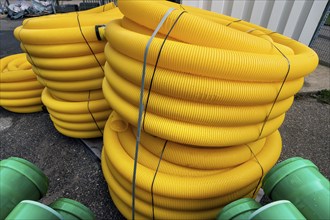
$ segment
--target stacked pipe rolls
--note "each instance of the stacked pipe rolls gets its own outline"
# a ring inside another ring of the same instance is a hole
[[[0,106],[10,111],[18,113],[30,113],[37,112],[42,110],[41,94],[44,87],[38,82],[30,64],[27,60],[25,53],[20,53],[5,57],[0,59],[1,72],[0,75]]]
[[[105,100],[101,88],[104,75],[103,66],[105,62],[104,51],[105,41],[102,41],[102,26],[114,19],[122,17],[123,16],[113,3],[110,3],[100,7],[86,11],[52,15],[36,18],[27,19],[23,21],[23,25],[15,29],[14,33],[16,38],[21,41],[21,47],[28,55],[28,59],[31,64],[39,82],[47,88],[43,93],[42,99],[49,111],[52,120],[58,131],[67,136],[78,138],[90,138],[102,136],[105,120],[111,112],[109,105]],[[75,111],[69,112],[64,109],[69,109],[74,106]],[[93,108],[94,103],[98,103],[99,108]],[[79,117],[82,121],[77,120]]]
[[[110,193],[116,205],[126,218],[131,218],[133,212],[137,218],[182,219],[213,219],[222,207],[238,198],[247,197],[255,197],[263,177],[279,158],[282,145],[278,130],[284,119],[285,113],[293,103],[294,96],[303,85],[304,77],[316,68],[318,61],[316,53],[305,45],[279,34],[253,24],[223,15],[165,1],[139,1],[119,0],[118,5],[124,17],[111,22],[106,26],[105,35],[108,43],[105,47],[105,77],[103,81],[103,94],[114,111],[106,123],[102,161],[102,168],[110,189]],[[132,189],[135,152],[136,127],[141,127],[142,131],[141,143],[138,145],[139,155],[137,159],[135,193]],[[150,38],[163,18],[168,15],[160,29],[153,39]],[[138,120],[141,109],[143,110],[140,125]],[[142,91],[142,99],[143,107],[139,104]],[[142,83],[143,73],[146,79]]]

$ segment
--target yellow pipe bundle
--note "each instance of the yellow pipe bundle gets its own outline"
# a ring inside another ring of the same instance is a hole
[[[314,70],[317,66],[318,58],[314,51],[300,43],[260,27],[258,31],[269,38],[252,35],[253,31],[248,33],[239,29],[253,29],[257,27],[246,22],[234,22],[225,16],[188,7],[181,7],[176,4],[165,1],[119,1],[119,8],[124,15],[123,19],[114,21],[108,24],[106,30],[106,37],[109,43],[106,45],[105,52],[108,65],[105,66],[106,81],[104,82],[103,91],[112,108],[133,125],[137,126],[137,119],[143,57],[145,48],[150,36],[150,30],[154,30],[160,19],[170,7],[176,8],[167,19],[164,25],[160,30],[161,35],[153,39],[148,54],[146,72],[144,104],[149,96],[143,122],[145,131],[165,139],[186,144],[209,146],[227,146],[240,144],[256,140],[263,128],[262,137],[266,137],[279,128],[283,121],[285,113],[292,104],[293,96],[303,85],[303,77]],[[167,39],[161,53],[155,73],[153,72],[163,39],[173,24],[175,19],[183,12],[183,8],[188,12],[182,14],[170,35],[173,39]],[[264,126],[265,117],[268,123]],[[231,26],[225,26],[226,21]],[[281,86],[286,77],[286,82]],[[273,107],[274,100],[277,101]]]
[[[45,88],[42,93],[42,102],[46,105],[49,112],[52,120],[56,129],[63,134],[70,137],[79,138],[89,138],[98,137],[103,135],[103,130],[106,121],[111,111],[107,102],[105,99],[92,100],[88,101],[73,102],[69,102],[55,97]]]
[[[291,107],[295,94],[301,89],[305,76],[313,71],[319,62],[315,52],[301,43],[269,30],[241,20],[195,8],[166,1],[144,1],[118,0],[118,6],[124,17],[111,22],[106,26],[105,35],[108,42],[105,47],[105,76],[102,89],[105,97],[114,111],[109,118],[105,128],[102,169],[108,183],[111,196],[117,206],[126,218],[132,218],[132,196],[135,202],[134,212],[137,219],[153,218],[160,219],[213,219],[222,207],[238,198],[253,197],[260,186],[260,180],[278,160],[282,145],[278,130],[284,119],[286,111]],[[143,84],[142,138],[138,148],[139,154],[136,168],[135,195],[132,194],[136,130],[140,108],[140,93]],[[161,20],[168,12],[169,14],[156,36],[148,43]],[[145,81],[141,82],[144,69]]]
[[[41,94],[44,87],[38,82],[30,64],[27,60],[25,52],[19,54],[11,55],[0,59],[0,66],[1,70],[0,77],[0,106],[10,111],[18,113],[30,113],[37,112],[42,110]]]
[[[43,97],[43,100],[51,99],[60,101],[62,105],[68,106],[73,105],[82,106],[82,109],[77,110],[81,117],[88,117],[88,124],[77,121],[67,121],[68,115],[61,111],[54,112],[53,106],[49,106],[47,101],[46,107],[50,110],[51,118],[57,129],[62,133],[68,136],[77,138],[96,137],[102,136],[102,132],[106,118],[104,118],[106,112],[110,114],[110,107],[102,110],[101,119],[94,115],[100,115],[100,111],[92,112],[94,111],[86,112],[86,107],[90,102],[99,101],[106,104],[101,87],[104,76],[103,67],[105,62],[104,47],[106,42],[102,40],[104,28],[99,28],[114,19],[121,18],[122,14],[119,10],[112,2],[100,7],[86,11],[63,14],[59,14],[34,18],[24,20],[22,26],[15,29],[14,34],[17,39],[21,42],[21,47],[28,55],[28,61],[30,62],[39,82],[48,89],[42,94],[50,94],[46,97]]]
[[[247,144],[222,148],[212,148],[184,145],[162,139],[143,132],[140,141],[136,183],[136,207],[135,215],[137,219],[155,218],[160,219],[213,219],[221,208],[232,201],[244,197],[253,197],[259,188],[261,178],[276,162],[279,157],[282,145],[279,132],[277,131],[266,138]],[[126,218],[131,218],[131,198],[135,140],[136,136],[135,129],[113,112],[107,122],[104,133],[104,147],[102,155],[102,169],[109,186],[109,190],[114,201],[118,208]],[[157,167],[164,144],[166,145],[159,168]]]

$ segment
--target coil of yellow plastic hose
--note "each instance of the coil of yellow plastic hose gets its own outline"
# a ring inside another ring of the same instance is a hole
[[[207,206],[207,205],[212,206],[218,203],[213,203],[212,198],[210,201],[206,200],[184,200],[172,199],[173,203],[165,203],[164,207],[156,205],[152,206],[150,202],[149,203],[139,198],[136,198],[136,208],[135,210],[148,218],[153,218],[152,211],[154,208],[155,219],[213,219],[216,215],[217,211],[220,211],[221,206],[217,206],[213,208],[201,209],[201,206]],[[122,201],[130,208],[130,193],[122,187],[122,182],[118,182],[116,178],[108,171],[104,171],[104,175],[109,182],[109,187],[113,192],[117,193]],[[190,201],[195,204],[196,209],[187,206]],[[227,203],[234,201],[237,196],[233,195]],[[129,219],[131,211],[129,213],[121,212]],[[174,209],[168,207],[167,204],[174,206],[174,204],[177,205]],[[251,196],[252,192],[248,195],[242,195],[250,198]],[[162,201],[159,199],[155,198],[154,201]],[[102,169],[107,169],[106,165],[104,165]],[[146,193],[146,194],[150,199],[151,195]],[[198,206],[197,202],[200,202],[200,206]],[[116,206],[122,211],[121,207]],[[240,194],[238,198],[242,197]],[[185,206],[184,208],[179,206]],[[105,173],[108,172],[108,174]],[[113,196],[113,194],[110,195]]]
[[[63,113],[54,111],[49,108],[48,107],[48,112],[54,117],[60,119],[65,122],[77,123],[90,122],[94,119],[93,118],[97,121],[100,121],[107,120],[111,112],[110,108],[109,110],[108,110],[97,112],[93,112],[93,117],[92,117],[90,113],[81,114],[77,114]]]
[[[42,94],[42,101],[46,106],[50,114],[50,117],[53,122],[56,129],[61,133],[67,136],[75,138],[90,138],[101,137],[103,134],[103,130],[107,117],[111,112],[106,100],[103,99],[99,100],[94,100],[79,102],[70,102],[54,98],[49,92],[47,88],[45,88]],[[74,114],[71,118],[70,114]]]
[[[47,88],[45,88],[42,93],[42,100],[45,105],[52,110],[56,111],[57,112],[66,113],[73,114],[71,113],[83,114],[91,112],[98,112],[108,110],[110,109],[108,104],[106,100],[104,99],[87,101],[79,102],[69,102],[56,99],[54,99],[49,92]]]
[[[238,30],[241,32],[236,32],[229,41],[224,41],[219,43],[228,43],[245,37],[247,33],[259,37],[263,38],[270,42],[273,42],[273,45],[277,47],[272,51],[280,50],[285,54],[298,54],[305,53],[304,56],[310,57],[312,60],[310,67],[315,68],[317,64],[318,58],[314,51],[302,44],[278,33],[275,33],[271,30],[265,28],[239,19],[189,6],[182,7],[182,5],[166,1],[153,1],[151,4],[150,1],[143,2],[148,6],[142,4],[137,1],[132,4],[128,1],[123,0],[119,2],[119,7],[125,16],[125,17],[134,18],[133,20],[139,24],[154,30],[158,22],[156,19],[148,19],[147,16],[137,16],[140,12],[145,13],[151,16],[157,15],[156,17],[161,18],[170,7],[175,8],[180,11],[184,10],[188,12],[183,15],[190,17],[188,22],[182,21],[182,26],[177,29],[176,36],[178,40],[191,42],[191,38],[199,38],[202,43],[198,42],[197,45],[203,45],[203,43],[210,44],[214,43],[209,41],[214,41],[216,45],[219,37],[221,40],[228,28]],[[215,25],[214,22],[226,27],[216,27],[218,28],[227,29],[221,32],[219,35],[214,35],[206,40],[205,36],[205,32],[216,30],[212,25]],[[231,45],[232,44],[223,45],[224,47],[228,46],[231,50],[236,46],[240,50],[246,47],[251,47],[254,52],[253,45],[245,45],[249,42],[243,40],[243,45],[238,46],[237,44]],[[183,34],[186,32],[182,32],[182,28],[185,28],[191,31],[195,28],[199,30],[193,34]],[[171,26],[166,25],[159,31],[166,34]],[[134,13],[125,14],[125,11],[129,11],[133,9],[134,7]],[[135,4],[140,4],[140,7],[135,7]],[[172,19],[176,19],[177,16],[173,15]],[[210,28],[210,24],[213,28],[210,30],[206,30]],[[157,7],[159,11],[154,10]],[[204,22],[204,26],[200,24]]]
[[[19,113],[32,113],[42,111],[42,106],[39,104],[40,105],[30,106],[17,107],[1,106],[5,109],[12,112]]]
[[[263,122],[274,105],[271,103],[266,105],[254,106],[228,106],[220,105],[202,104],[198,102],[182,100],[172,96],[165,96],[152,91],[149,94],[147,89],[144,92],[144,103],[147,103],[148,96],[150,94],[146,111],[174,120],[179,120],[196,124],[202,124],[212,126],[232,126],[253,124]],[[115,92],[126,101],[138,107],[140,96],[140,88],[134,84],[131,83],[122,78],[113,71],[111,69],[107,64],[106,66],[105,73],[108,83]],[[291,97],[285,100],[277,102],[274,109],[268,117],[268,119],[273,119],[283,114],[289,109],[293,102],[293,95]]]
[[[35,75],[31,69],[31,65],[27,62],[25,53],[19,53],[21,54],[16,54],[5,57],[0,59],[0,67],[1,71],[0,80],[1,83],[8,83],[13,82],[30,80],[35,79]]]
[[[15,59],[8,63],[6,68],[8,71],[23,70],[25,69],[21,68],[21,65],[26,62],[26,58],[27,57],[23,56],[21,57],[20,57],[16,59]],[[30,69],[31,69],[30,65],[29,68]]]
[[[269,103],[273,102],[281,87],[282,83],[259,83],[235,81],[226,81],[217,79],[191,75],[173,71],[166,69],[158,68],[153,79],[152,90],[153,91],[166,95],[188,100],[194,100],[205,103],[214,104],[243,105],[253,105]],[[105,72],[106,78],[110,68],[122,77],[131,82],[137,85],[141,85],[141,76],[135,73],[142,73],[142,64],[139,62],[124,55],[119,53],[108,44],[106,44],[105,51],[107,62],[105,68]],[[282,89],[278,99],[279,101],[288,98],[298,92],[302,88],[304,81],[303,77],[298,79],[286,82]],[[146,70],[145,89],[149,88],[154,67],[150,65],[147,65]],[[194,85],[193,87],[189,85]]]
[[[232,194],[224,195],[226,196],[204,199],[192,199],[194,200],[173,198],[154,195],[154,199],[155,205],[159,207],[163,207],[172,210],[188,210],[192,211],[205,210],[209,209],[218,208],[232,201],[236,198],[239,198],[243,196],[253,197],[253,192],[256,188],[257,183],[252,185],[236,191]],[[104,156],[105,163],[108,164],[103,169],[104,174],[105,172],[106,179],[109,185],[112,186],[119,183],[123,189],[128,193],[131,193],[131,183],[125,179],[115,170],[106,156]],[[147,203],[151,203],[151,198],[150,192],[145,191],[139,188],[136,188],[136,193],[137,197]],[[112,176],[108,180],[107,176]]]
[[[39,89],[43,87],[36,79],[34,80],[24,81],[20,81],[8,83],[1,83],[1,90],[8,91],[19,91],[30,90]]]
[[[39,89],[33,90],[13,91],[2,91],[1,89],[0,98],[1,99],[21,99],[33,97],[41,97],[41,93],[43,89],[43,88]]]
[[[26,70],[18,70],[12,71],[8,70],[2,71],[2,73],[0,77],[2,83],[8,83],[17,82],[17,79],[20,79],[20,81],[24,81],[35,80],[36,77],[34,72],[32,70],[30,64],[30,69]],[[6,74],[7,73],[9,74]]]
[[[93,90],[101,89],[102,82],[103,78],[97,78],[83,81],[79,81],[65,82],[49,80],[42,78],[42,75],[37,77],[37,78],[40,83],[44,85],[44,86],[54,90],[58,90],[68,92],[79,92]]]
[[[156,194],[155,197],[156,205],[159,201],[160,206],[169,208],[170,205],[171,209],[176,209],[183,210],[181,209],[197,210],[201,210],[213,208],[217,208],[231,201],[232,201],[233,197],[237,197],[246,195],[249,192],[255,189],[256,185],[257,184],[253,184],[237,191],[233,194],[229,196],[210,198],[206,200],[200,199],[202,200],[196,199],[197,200],[186,201],[178,199],[173,199],[165,197],[160,197]],[[126,191],[130,192],[131,188],[131,184],[122,177],[113,167],[110,162],[106,159],[108,168],[104,168],[103,172],[108,172],[109,169],[114,177],[109,180],[110,183],[115,180],[120,182],[120,185],[124,187]],[[189,169],[183,172],[183,176],[187,176],[194,175],[193,173],[199,174],[202,176],[203,171],[206,175],[210,175],[209,171],[203,170],[195,170]],[[150,192],[142,191],[138,189],[137,195],[143,197],[143,200],[150,203]],[[145,163],[154,163],[151,169],[155,169],[155,166],[158,162],[159,158],[156,160],[150,160],[149,156],[147,161],[144,157],[140,157],[139,162],[140,164],[142,161],[142,165]],[[170,171],[172,175],[175,175],[176,169],[180,169],[179,165],[178,166],[170,167],[168,171]],[[127,137],[125,130],[122,134],[123,137],[119,139],[122,144]],[[164,163],[166,166],[167,162],[164,160],[161,167],[163,167],[157,172],[166,172],[166,167],[164,171]],[[140,146],[140,156],[147,156],[149,155],[144,155],[145,151]],[[218,173],[223,172],[228,170],[213,170],[212,173]],[[132,146],[122,146],[127,153],[127,149],[132,148]],[[105,131],[107,134],[107,129],[109,129],[109,121]],[[117,135],[121,135],[120,131]],[[181,169],[185,169],[183,166]],[[114,116],[112,114],[110,117]],[[191,174],[188,172],[192,172]]]
[[[170,119],[147,112],[144,118],[144,130],[149,133],[165,139],[184,144],[214,147],[238,145],[257,140],[259,138],[266,137],[278,129],[284,120],[284,114],[272,120],[268,120],[266,124],[262,123],[252,125],[248,125],[236,127],[219,127],[193,124],[185,122]],[[119,95],[118,96],[108,84],[106,79],[104,79],[102,87],[104,95],[106,99],[112,108],[114,110],[132,125],[137,127],[138,108],[130,103],[125,101]],[[173,128],[175,128],[176,132],[173,132]]]
[[[49,92],[51,93],[53,97],[67,101],[77,102],[89,100],[95,100],[104,99],[102,89],[93,90],[76,92],[68,92],[53,90],[48,88]]]
[[[93,138],[102,137],[103,134],[101,133],[104,131],[98,129],[89,131],[79,131],[71,130],[64,128],[63,128],[58,125],[54,123],[54,127],[55,127],[57,131],[66,136],[74,138]]]
[[[195,15],[191,13],[183,13],[175,29],[171,32],[171,36],[191,44],[195,44],[208,47],[231,49],[256,53],[270,53],[274,51],[274,49],[269,41],[254,36],[247,33],[237,33],[230,28],[222,25],[221,26]],[[149,18],[160,18],[164,16],[166,12],[170,7],[162,4],[156,1],[119,1],[118,4],[120,10],[124,15],[126,17],[153,30],[157,27],[159,20]],[[184,9],[178,10],[172,12],[168,18],[167,21],[160,30],[161,33],[166,34],[169,30],[175,20]],[[205,36],[212,36],[212,39],[205,40]],[[142,14],[145,16],[138,16]]]
[[[78,122],[80,123],[75,122],[75,123],[63,121],[62,120],[55,117],[50,114],[50,117],[54,124],[58,125],[59,126],[68,130],[77,131],[77,132],[82,131],[89,131],[98,130],[98,126],[99,128],[103,128],[105,124],[106,120],[94,122],[92,116],[90,122]]]
[[[0,70],[1,68],[0,77],[0,106],[1,106],[10,111],[18,113],[30,113],[40,111],[42,110],[41,94],[43,87],[37,80],[35,75],[26,59],[26,54],[21,53],[19,54],[11,55],[0,59]]]
[[[85,54],[89,54],[91,49],[97,54],[103,52],[104,48],[104,42],[103,44],[98,41],[96,42],[90,42],[87,46],[86,42],[73,44],[69,44],[49,45],[23,44],[21,42],[21,48],[26,51],[27,51],[37,57],[54,58],[75,57],[80,56],[84,56]]]
[[[103,53],[99,53],[97,54],[87,55],[83,56],[66,58],[44,58],[29,56],[27,58],[31,64],[41,68],[43,69],[62,70],[75,70],[80,69],[91,68],[97,66],[98,66],[98,61],[97,63],[96,59],[101,63],[105,63],[105,58]]]
[[[252,81],[267,82],[282,81],[286,75],[290,65],[290,73],[287,79],[290,80],[300,78],[313,71],[317,67],[318,58],[315,52],[306,46],[299,44],[300,53],[293,55],[287,55],[288,61],[283,55],[279,53],[273,55],[242,52],[236,51],[205,47],[168,40],[167,39],[166,44],[162,51],[162,59],[159,59],[158,66],[167,69],[209,77],[232,80],[245,81]],[[107,25],[106,32],[106,38],[117,51],[142,62],[145,48],[150,37],[130,31],[121,26],[120,20],[115,20]],[[164,39],[154,38],[148,53],[148,63],[153,65],[156,61],[160,47]],[[308,65],[301,65],[302,63]]]
[[[154,186],[154,193],[160,195],[178,198],[184,198],[187,196],[190,198],[203,198],[214,197],[231,193],[245,185],[249,185],[259,179],[261,171],[259,166],[261,165],[266,173],[275,163],[279,156],[281,148],[281,139],[279,134],[277,131],[268,137],[262,151],[256,156],[260,164],[254,159],[252,159],[245,163],[230,170],[231,175],[227,176],[229,172],[222,172],[218,174],[208,176],[206,181],[204,182],[205,178],[200,178],[196,177],[190,178],[189,177],[181,178],[177,176],[172,176],[168,179],[166,174],[160,173],[157,176],[158,181],[163,184]],[[106,129],[107,135],[104,136],[105,151],[111,162],[116,168],[127,180],[131,180],[133,165],[133,159],[128,156],[122,148],[117,136],[116,132]],[[151,184],[154,172],[142,166],[138,166],[137,179],[136,186],[148,191]],[[232,183],[231,188],[225,187],[221,187],[222,182],[218,180],[225,180],[226,184]],[[199,191],[203,188],[203,192]],[[205,182],[209,184],[208,186]]]
[[[72,19],[63,18],[74,22],[74,26],[70,27],[63,27],[59,28],[48,26],[48,29],[44,29],[38,25],[38,29],[33,29],[25,28],[29,21],[14,30],[14,34],[17,39],[24,43],[31,44],[35,44],[48,45],[51,41],[53,44],[78,43],[85,43],[85,40],[89,42],[98,41],[98,37],[95,33],[95,24],[103,24],[107,23],[113,19],[119,18],[123,15],[118,14],[120,13],[112,14],[107,13],[102,15],[98,14],[94,15],[94,19],[93,19],[88,22],[93,24],[86,24],[81,22],[77,22],[77,16],[70,18]],[[103,16],[103,20],[96,20],[95,17],[99,17]],[[54,22],[61,24],[58,20],[62,20],[57,18]]]
[[[8,64],[16,59],[19,59],[25,56],[25,54],[21,53],[17,54],[15,54],[1,58],[1,64],[0,68],[2,72],[5,68],[7,68]]]
[[[274,32],[270,30],[254,24],[246,22],[246,21],[239,19],[210,11],[204,10],[197,8],[185,5],[184,8],[187,12],[195,15],[203,17],[203,18],[234,29],[238,30],[242,32],[245,32],[258,37],[263,38],[271,42],[277,47],[285,54],[294,54],[293,50],[290,48],[286,46],[279,44],[275,42],[274,41],[270,35],[274,34]],[[164,1],[160,1],[158,2],[169,7],[173,7],[177,9],[182,9],[181,5],[170,3],[172,2]]]
[[[236,166],[245,162],[260,152],[265,143],[266,139],[265,138],[258,140],[258,141],[236,146],[232,146],[223,148],[199,148],[187,145],[183,145],[175,142],[168,141],[166,150],[162,156],[163,159],[167,161],[178,165],[185,166],[198,169],[221,169]],[[144,132],[142,132],[141,137],[141,144],[150,152],[155,155],[159,155],[159,153],[163,147],[164,143],[161,139]],[[133,132],[136,133],[136,129],[133,129]]]
[[[72,70],[57,70],[43,69],[39,67],[33,67],[32,65],[32,68],[37,75],[42,77],[42,78],[55,81],[61,81],[65,82],[72,81],[77,81],[77,77],[80,80],[87,80],[104,77],[103,69],[99,66],[91,67],[91,68]]]
[[[214,209],[219,209],[219,205],[214,205],[214,201],[218,200],[218,196],[239,192],[238,198],[247,194],[255,189],[257,183],[256,182],[249,187],[249,183],[246,187],[239,188],[233,191],[228,187],[222,187],[221,184],[238,185],[240,184],[231,178],[238,178],[245,183],[249,182],[245,177],[239,178],[239,172],[243,172],[242,169],[246,169],[244,172],[251,172],[248,178],[252,178],[258,179],[258,171],[260,179],[260,168],[255,159],[251,160],[230,170],[216,173],[212,175],[208,175],[201,179],[196,177],[192,179],[186,175],[181,177],[164,173],[166,171],[161,169],[158,172],[154,187],[155,203],[164,205],[168,205],[172,204],[172,208],[155,206],[155,211],[157,218],[182,218],[183,213],[190,216],[187,218],[192,218],[185,210],[190,210],[190,213],[199,214],[197,218],[201,218],[207,216],[212,219],[215,215],[211,207],[218,207]],[[129,181],[131,181],[132,167],[133,159],[127,153],[125,149],[122,145],[122,141],[126,138],[126,131],[122,131],[116,132],[111,129],[110,122],[113,113],[110,117],[105,128],[104,143],[104,149],[102,157],[102,168],[111,189],[117,193],[120,192],[119,198],[124,199],[126,205],[130,206],[130,186]],[[140,163],[146,161],[141,158],[138,165],[137,190],[136,199],[143,203],[136,207],[137,212],[142,213],[146,216],[151,217],[151,199],[150,188],[154,172]],[[262,158],[266,157],[262,163],[275,163],[279,155],[281,147],[281,141],[278,131],[268,138],[262,151],[257,156],[259,163]],[[175,204],[183,206],[197,206],[199,201],[202,205],[201,212],[192,212],[193,208],[184,207],[178,208]],[[180,185],[182,183],[177,181],[184,181],[190,186],[176,187],[172,188],[167,184],[166,179],[173,182],[171,183]],[[196,192],[194,187],[197,181],[203,192],[210,190],[214,193],[207,196],[203,193]],[[214,178],[219,178],[215,187],[215,191],[222,191],[222,193],[217,193],[210,189],[212,184]],[[205,186],[207,189],[203,188],[199,181],[206,181],[211,185]],[[262,164],[264,169],[269,169],[273,164]],[[155,191],[156,183],[166,187],[159,186],[159,192]],[[172,190],[177,192],[170,195],[164,193]],[[158,162],[157,159],[152,167],[156,168]],[[254,169],[249,169],[252,164],[256,166]],[[119,161],[124,161],[128,164],[119,163]],[[270,162],[268,156],[273,157]],[[175,207],[180,210],[175,212]],[[164,179],[158,179],[161,175]],[[226,180],[222,184],[220,180]],[[239,194],[245,190],[245,194]],[[200,197],[194,197],[195,193]],[[120,181],[117,185],[115,181]],[[193,197],[193,201],[188,199]],[[186,192],[179,191],[184,189]],[[173,171],[173,168],[167,171]],[[234,194],[231,198],[234,200]],[[195,199],[199,200],[196,203]],[[115,190],[113,187],[117,187]],[[122,189],[119,187],[125,187]]]
[[[38,97],[27,98],[19,99],[7,99],[1,98],[0,101],[0,106],[9,106],[7,107],[13,106],[11,107],[20,106],[25,106],[41,104],[41,98],[40,96]]]

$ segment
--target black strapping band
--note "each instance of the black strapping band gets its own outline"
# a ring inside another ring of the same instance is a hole
[[[258,187],[261,182],[262,178],[264,175],[264,170],[262,166],[254,152],[252,151],[251,147],[247,144],[245,144],[249,149],[251,153],[254,157],[259,165],[261,169],[261,177],[259,179],[255,189],[253,193],[252,197],[254,197],[257,191]]]
[[[152,182],[151,187],[152,205],[152,219],[155,219],[154,208],[154,196],[153,189],[155,181],[160,165],[160,164],[162,160],[163,155],[168,142],[168,140],[166,140],[164,144],[163,148],[161,152],[161,154],[159,158],[158,164],[156,169],[155,172]]]
[[[184,11],[180,13],[180,14],[176,19],[168,32],[165,37],[159,51],[154,68],[152,77],[150,83],[148,91],[147,99],[146,102],[144,112],[142,126],[143,130],[145,130],[145,118],[146,116],[149,99],[151,92],[151,90],[153,82],[157,67],[158,63],[161,53],[166,41],[170,34],[173,29],[180,18],[186,11]]]
[[[77,20],[79,27],[80,32],[86,44],[90,50],[95,59],[99,66],[102,70],[103,73],[104,71],[104,70],[100,62],[97,58],[93,50],[89,44],[85,36],[84,35],[82,30],[80,21],[79,17],[79,13],[77,11]],[[103,133],[98,124],[93,114],[90,109],[90,98],[91,92],[90,89],[88,93],[87,108],[97,128],[100,132],[103,137]]]

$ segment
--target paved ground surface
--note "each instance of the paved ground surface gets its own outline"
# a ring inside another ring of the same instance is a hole
[[[107,186],[102,175],[98,158],[78,139],[66,137],[57,132],[53,126],[47,113],[43,112],[31,114],[17,114],[9,112],[0,107],[0,160],[13,156],[23,157],[34,163],[42,169],[50,179],[50,187],[46,197],[41,201],[47,204],[59,197],[65,197],[74,199],[88,206],[96,215],[98,219],[119,219],[123,218],[117,210],[108,194]],[[319,103],[313,96],[314,92],[323,88],[321,82],[329,82],[329,68],[319,66],[321,74],[314,73],[315,83],[311,83],[308,77],[302,92],[297,96],[293,105],[287,114],[285,121],[280,129],[283,140],[283,149],[280,160],[281,161],[291,157],[298,156],[311,160],[319,167],[322,174],[330,179],[330,169],[329,165],[330,159],[330,105]],[[13,37],[12,30],[22,21],[8,21],[8,19],[1,19],[1,31],[0,35],[1,49],[0,58],[20,51],[19,44]],[[265,198],[261,202],[268,203],[269,199]],[[325,88],[329,88],[329,84],[325,84]]]
[[[34,163],[43,170],[49,179],[50,183],[48,193],[41,202],[48,204],[61,197],[74,199],[86,205],[95,213],[98,219],[122,219],[122,217],[115,207],[109,195],[106,182],[103,177],[99,159],[93,154],[89,150],[79,139],[75,139],[64,136],[57,132],[52,123],[47,113],[21,114],[17,114],[9,112],[0,107],[0,159],[4,159],[12,156],[22,157]]]

